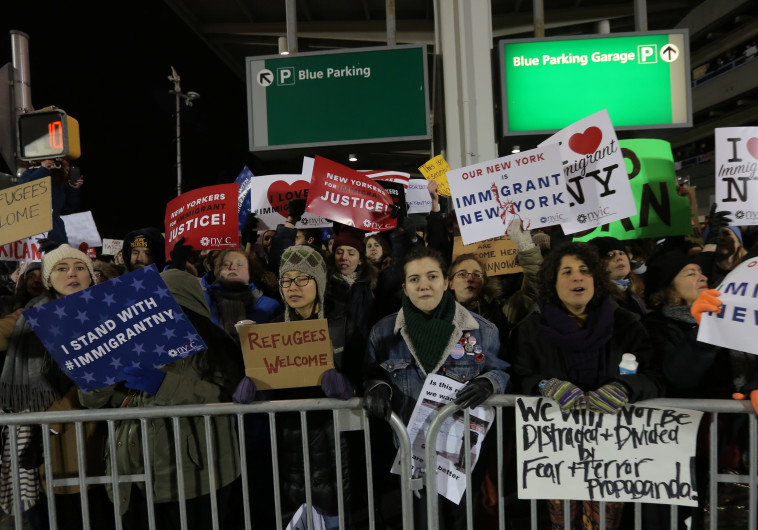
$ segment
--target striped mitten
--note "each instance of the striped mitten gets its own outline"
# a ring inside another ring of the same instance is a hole
[[[541,395],[555,400],[558,404],[562,412],[567,412],[578,409],[586,409],[587,403],[584,393],[576,386],[569,382],[554,378],[549,380],[543,381],[539,384],[539,390]]]
[[[587,393],[587,405],[589,410],[603,413],[616,414],[629,402],[629,389],[622,383],[617,381],[613,381],[595,390]]]

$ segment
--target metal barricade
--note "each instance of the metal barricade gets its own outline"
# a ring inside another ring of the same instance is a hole
[[[252,413],[269,415],[271,458],[275,463],[289,455],[278,455],[276,439],[277,414],[296,413],[300,415],[308,528],[313,528],[312,497],[308,437],[308,412],[331,411],[334,428],[339,520],[341,530],[347,529],[342,480],[342,455],[339,449],[342,436],[349,431],[362,431],[367,467],[366,475],[368,528],[376,528],[374,517],[376,496],[373,490],[373,471],[370,458],[372,438],[367,417],[358,397],[346,401],[331,399],[264,401],[246,405],[227,404],[188,405],[165,407],[140,407],[9,414],[0,414],[0,426],[6,433],[11,455],[18,455],[17,425],[42,425],[43,454],[49,455],[51,450],[51,425],[74,423],[79,470],[77,478],[54,478],[51,458],[44,458],[45,482],[50,530],[66,529],[65,523],[57,522],[54,489],[61,486],[78,486],[82,509],[83,527],[90,528],[87,486],[108,484],[117,492],[118,484],[137,483],[153,484],[147,422],[152,419],[169,419],[174,431],[174,451],[176,458],[176,478],[181,527],[187,529],[186,497],[184,487],[184,473],[181,454],[181,418],[200,417],[204,420],[213,529],[221,528],[216,495],[217,486],[211,423],[216,417],[232,417],[236,419],[241,481],[244,528],[253,528],[248,481],[250,455],[246,451],[244,418]],[[144,473],[125,475],[118,474],[116,443],[116,426],[122,421],[136,421],[140,422]],[[412,494],[413,481],[411,475],[410,441],[404,425],[395,413],[389,421],[399,447],[401,464],[400,497],[403,529],[413,529]],[[111,474],[102,476],[87,476],[85,462],[85,442],[84,425],[91,422],[106,422]],[[274,465],[270,484],[273,488],[277,528],[284,528],[278,464]],[[14,514],[21,513],[21,495],[19,483],[19,458],[10,458]],[[145,487],[149,529],[155,530],[154,495],[151,487]],[[120,499],[117,493],[113,498],[114,528],[121,530]],[[22,517],[14,517],[15,530],[23,530]]]
[[[658,408],[677,408],[703,411],[710,414],[710,439],[708,459],[709,473],[708,493],[709,507],[709,529],[716,530],[719,526],[718,507],[718,484],[748,484],[748,530],[756,530],[758,510],[756,484],[758,480],[758,436],[756,415],[750,401],[717,400],[653,399],[636,403],[634,405]],[[717,427],[719,414],[742,414],[747,416],[749,433],[748,447],[749,455],[748,474],[737,475],[718,473],[718,444],[712,442],[718,439]],[[496,408],[495,440],[497,469],[497,493],[498,529],[506,529],[505,498],[505,487],[502,473],[504,460],[503,449],[505,440],[503,430],[503,407],[514,407],[518,396],[512,395],[496,395],[487,400],[485,404]],[[456,405],[451,403],[444,406],[431,422],[426,434],[425,447],[426,470],[437,470],[436,439],[445,420],[461,409]],[[428,530],[439,529],[439,499],[437,493],[436,471],[426,472],[424,482],[427,493],[427,504]],[[470,436],[464,436],[466,455],[466,487],[467,529],[474,529],[471,484]],[[530,529],[537,530],[537,500],[531,499],[530,504]],[[632,503],[634,507],[634,528],[638,530],[642,528],[641,503]],[[670,519],[671,528],[677,528],[677,506],[671,506]],[[601,502],[599,528],[605,528],[605,503]],[[564,500],[565,528],[570,528],[569,511]],[[468,425],[469,411],[464,410],[464,425]],[[704,489],[701,484],[700,489],[701,496]]]

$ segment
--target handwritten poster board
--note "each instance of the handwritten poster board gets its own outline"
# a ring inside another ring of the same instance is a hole
[[[461,237],[457,236],[454,239],[454,245],[452,255],[454,261],[458,255],[469,253],[474,253],[486,266],[486,271],[487,276],[493,276],[518,273],[523,272],[523,268],[517,263],[518,249],[514,242],[506,236],[502,236],[468,245],[463,245]]]
[[[426,180],[432,180],[438,183],[438,195],[450,196],[451,194],[446,175],[450,168],[447,162],[441,154],[431,159],[418,168],[419,170]]]
[[[736,127],[732,128],[715,128],[715,178],[716,200],[720,210],[730,211],[735,225],[758,225],[758,127]]]
[[[180,308],[154,264],[27,310],[23,314],[45,347],[64,372],[84,392],[110,385],[125,379],[122,373],[123,367],[131,365],[148,368],[158,367],[203,350],[207,347]]]
[[[756,340],[755,329],[758,322],[758,259],[752,259],[742,263],[727,275],[717,288],[721,294],[719,298],[722,302],[720,314],[710,313],[703,313],[697,339],[700,341],[740,351],[758,354],[758,344]]]
[[[576,122],[558,132],[539,145],[559,144],[563,165],[563,172],[569,196],[570,215],[569,220],[561,224],[565,234],[571,234],[632,216],[637,212],[621,150],[607,110],[602,110]]]
[[[293,322],[245,325],[237,328],[243,353],[246,375],[253,379],[259,390],[316,386],[320,384],[321,377],[327,369],[334,368],[332,348],[326,318]]]
[[[620,502],[637,502],[689,506],[697,506],[698,494],[691,471],[691,464],[695,454],[697,429],[703,412],[680,409],[661,409],[629,405],[616,415],[579,411],[563,414],[553,400],[542,398],[518,398],[516,405],[517,459],[518,495],[520,499],[563,499]]]
[[[41,261],[42,254],[39,248],[39,240],[47,237],[47,233],[43,233],[25,239],[19,240],[0,246],[0,261]]]
[[[503,235],[515,218],[521,218],[524,229],[533,229],[558,224],[559,220],[569,218],[569,199],[562,173],[561,154],[557,145],[549,144],[541,147],[446,172],[451,191],[453,204],[463,240],[467,244]]]
[[[0,190],[0,245],[23,239],[52,229],[52,204],[51,177],[36,180]]]

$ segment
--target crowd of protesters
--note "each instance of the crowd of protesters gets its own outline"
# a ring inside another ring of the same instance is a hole
[[[656,397],[729,398],[735,393],[748,397],[758,391],[755,357],[696,341],[701,313],[719,310],[719,293],[712,289],[743,260],[757,256],[756,231],[735,226],[725,214],[712,209],[703,227],[703,237],[681,236],[652,241],[622,241],[608,236],[576,243],[557,226],[530,233],[517,219],[505,229],[518,248],[523,274],[488,276],[486,263],[473,254],[453,255],[453,238],[459,233],[454,212],[442,213],[435,183],[429,182],[432,210],[422,224],[402,213],[394,230],[373,235],[336,223],[331,230],[297,229],[306,202],[291,201],[286,222],[272,230],[260,230],[255,215],[249,215],[241,232],[241,248],[201,252],[180,241],[166,257],[162,233],[152,226],[127,231],[120,256],[91,259],[61,239],[48,241],[41,263],[30,263],[16,273],[14,289],[4,294],[0,306],[0,403],[5,413],[88,408],[128,407],[329,397],[343,400],[359,395],[369,416],[386,420],[394,411],[407,423],[427,375],[439,374],[465,384],[454,401],[462,407],[476,407],[498,392],[541,396],[554,400],[563,411],[583,409],[615,415],[625,404]],[[155,265],[181,307],[207,344],[206,351],[157,368],[125,368],[122,382],[84,394],[59,370],[20,312],[149,265]],[[176,528],[180,512],[174,475],[180,446],[189,528],[209,528],[211,502],[205,457],[208,436],[214,439],[217,509],[224,529],[240,527],[240,465],[234,421],[218,417],[210,423],[189,419],[182,432],[186,443],[174,444],[170,420],[151,420],[151,462],[143,462],[139,422],[118,423],[116,461],[120,475],[142,473],[151,465],[157,528]],[[352,528],[351,512],[361,503],[351,489],[363,472],[346,439],[336,448],[331,414],[308,413],[309,475],[303,471],[301,419],[294,413],[277,423],[276,441],[282,461],[265,466],[256,458],[250,500],[260,528],[273,528],[271,465],[279,465],[283,506],[290,514],[305,501],[305,476],[310,476],[313,505],[327,528],[339,528],[336,485],[341,472],[345,496],[346,528]],[[319,387],[262,391],[245,374],[236,326],[242,323],[290,322],[326,318],[332,342],[335,368],[325,373]],[[56,494],[59,528],[82,528],[78,491],[43,492],[39,435],[33,427],[19,427],[19,455],[11,455],[4,431],[0,485],[0,507],[11,512],[10,458],[20,458],[24,516],[32,528],[46,528],[46,495]],[[124,529],[148,528],[145,486],[122,484],[114,491],[109,485],[90,488],[97,528],[112,528],[113,508],[97,496],[118,497]],[[269,420],[251,415],[245,426],[247,453],[271,454]],[[441,520],[448,529],[466,528],[465,504],[440,502]],[[94,427],[86,431],[87,452],[94,470],[112,461],[96,442],[105,435]],[[570,519],[586,528],[597,528],[597,504],[570,503]],[[622,503],[609,503],[605,528],[624,528],[630,515]],[[53,467],[56,477],[77,472],[76,457],[60,448]],[[565,504],[548,500],[543,515],[552,528],[563,528]],[[482,458],[474,485],[474,517],[480,516],[482,475],[493,460]],[[635,374],[619,374],[618,366],[624,353],[633,353],[640,367]],[[424,495],[413,503],[417,528],[426,527]],[[642,515],[661,527],[670,519],[652,508]],[[64,429],[53,437],[61,447],[72,443]],[[702,509],[691,512],[692,528],[702,526]],[[726,464],[740,467],[739,449]],[[336,452],[342,452],[342,469],[336,469]],[[395,449],[372,455],[385,459]]]

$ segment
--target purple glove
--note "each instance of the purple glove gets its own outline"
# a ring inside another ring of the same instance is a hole
[[[232,396],[233,402],[241,404],[248,404],[253,402],[255,398],[255,394],[257,390],[255,383],[249,376],[244,376],[238,384]]]
[[[355,388],[345,376],[335,369],[329,369],[323,374],[321,382],[321,388],[327,397],[345,400],[355,396]]]
[[[157,368],[144,368],[132,366],[126,366],[123,371],[126,377],[126,387],[141,391],[152,395],[156,394],[165,377],[165,373]]]

